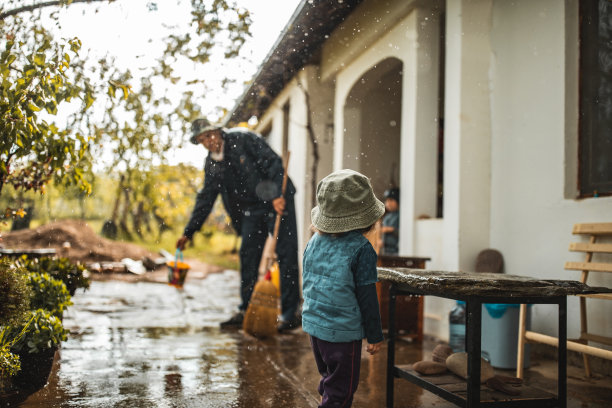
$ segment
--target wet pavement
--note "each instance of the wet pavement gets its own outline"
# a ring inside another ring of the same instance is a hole
[[[87,292],[78,292],[64,318],[64,326],[71,332],[58,353],[48,385],[16,406],[25,407],[279,407],[316,407],[319,399],[316,389],[319,379],[311,353],[307,335],[301,329],[266,340],[257,340],[239,331],[221,331],[217,326],[235,311],[238,304],[238,273],[234,271],[205,274],[202,279],[189,279],[182,290],[158,282],[94,281]],[[363,352],[360,384],[354,400],[353,407],[381,407],[385,405],[386,347],[379,355],[370,356]],[[595,408],[609,407],[612,399],[612,384],[604,378],[597,382],[576,380],[570,370],[568,407]],[[453,405],[402,380],[396,379],[395,407],[449,407]],[[421,344],[398,343],[397,360],[408,363],[429,357],[434,344],[431,340]],[[527,373],[527,377],[549,390],[555,388],[555,380],[547,375],[550,370],[555,375],[554,362],[536,362]]]

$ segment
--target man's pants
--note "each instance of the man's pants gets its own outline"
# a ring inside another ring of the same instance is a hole
[[[310,341],[318,371],[321,375],[321,379],[318,387],[318,391],[322,398],[319,408],[330,407],[350,407],[352,403],[354,394],[358,386],[360,371],[361,354],[362,340],[338,343],[328,342],[310,335]]]
[[[242,241],[240,250],[241,276],[241,295],[242,303],[239,310],[246,310],[252,294],[254,286],[258,279],[259,266],[264,246],[269,233],[273,233],[276,214],[271,205],[245,209],[242,221]],[[276,248],[280,272],[281,298],[281,318],[286,321],[293,320],[298,312],[299,302],[299,275],[297,249],[297,228],[293,196],[286,198],[285,212],[281,218],[280,226]]]

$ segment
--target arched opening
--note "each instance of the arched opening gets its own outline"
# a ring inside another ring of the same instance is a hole
[[[362,173],[371,178],[376,195],[382,197],[384,190],[393,187],[398,187],[400,182],[399,176],[401,123],[402,79],[402,62],[396,58],[387,58],[377,63],[357,80],[349,92],[344,105],[344,120],[343,167],[353,169]]]

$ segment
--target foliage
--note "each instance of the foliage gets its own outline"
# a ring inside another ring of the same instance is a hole
[[[83,98],[83,110],[87,109],[93,100],[86,80],[71,78],[72,62],[82,45],[78,39],[55,42],[44,29],[36,27],[26,34],[21,30],[18,18],[13,25],[0,24],[5,35],[0,42],[0,132],[3,136],[0,140],[0,194],[5,185],[9,184],[19,191],[43,191],[44,186],[51,181],[77,184],[84,188],[88,188],[83,176],[88,165],[88,140],[84,135],[45,120],[45,116],[50,117],[57,114],[59,105],[78,97]],[[4,217],[24,214],[18,209],[6,209]]]
[[[2,390],[2,386],[3,380],[9,377],[16,375],[21,368],[19,357],[15,354],[10,351],[10,344],[2,344],[2,331],[0,331],[0,391]]]
[[[17,322],[23,319],[27,310],[29,310],[30,306],[31,289],[28,284],[28,280],[25,271],[21,268],[16,267],[7,257],[0,259],[0,326],[12,324]]]
[[[74,263],[69,259],[64,257],[53,257],[29,258],[24,255],[18,260],[18,264],[23,266],[27,271],[42,274],[48,274],[51,278],[64,282],[70,296],[74,294],[78,288],[88,289],[90,285],[90,281],[87,269],[84,265],[78,262]]]
[[[174,69],[188,65],[201,66],[209,62],[212,55],[223,55],[226,60],[240,58],[239,49],[250,35],[250,13],[231,0],[180,0],[177,5],[187,4],[191,11],[188,29],[160,27],[169,31],[155,64],[141,73],[119,68],[111,55],[92,62],[78,55],[81,43],[76,37],[67,41],[53,39],[49,32],[61,23],[61,14],[56,10],[65,7],[112,7],[114,2],[70,0],[55,2],[35,1],[25,7],[15,0],[8,0],[0,10],[0,28],[7,35],[0,39],[0,47],[7,49],[0,60],[4,112],[0,110],[0,133],[10,131],[12,136],[0,145],[0,158],[4,163],[0,189],[7,183],[23,190],[44,191],[43,187],[52,179],[81,187],[89,194],[91,157],[112,156],[105,169],[119,184],[113,201],[118,204],[123,199],[121,218],[124,222],[130,214],[139,214],[134,230],[138,232],[142,215],[155,216],[157,208],[148,204],[155,198],[156,192],[149,178],[153,167],[165,163],[167,150],[182,145],[190,122],[203,113],[195,100],[207,94],[208,85],[205,78],[198,74],[188,77]],[[80,99],[82,106],[69,114],[62,125],[45,122],[38,113],[44,109],[48,118],[57,114],[61,102]],[[6,217],[24,215],[21,203],[6,210]],[[150,1],[142,13],[157,13],[158,2]],[[110,215],[114,223],[120,217],[116,206]],[[180,85],[188,90],[177,96],[171,96]],[[220,116],[225,107],[209,107],[209,111],[216,109]],[[222,80],[222,85],[230,84],[232,80]]]
[[[31,309],[44,309],[56,316],[61,317],[66,307],[72,305],[71,297],[64,283],[60,280],[54,279],[47,273],[28,273],[29,282],[28,283],[32,290],[32,296],[30,300]]]
[[[62,341],[66,340],[68,332],[64,328],[59,318],[44,309],[30,310],[28,319],[20,324],[8,326],[4,328],[0,342],[11,343],[10,351],[16,354],[22,352],[36,353],[59,346]]]

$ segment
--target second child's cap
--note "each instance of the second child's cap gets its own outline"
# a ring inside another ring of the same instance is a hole
[[[384,197],[385,199],[390,198],[396,200],[399,204],[399,199],[400,193],[399,188],[393,188],[386,190],[384,193]]]
[[[367,177],[353,170],[343,169],[332,173],[320,181],[317,187],[317,206],[311,210],[312,222],[315,228],[322,232],[329,233],[340,233],[369,227],[383,216],[385,209],[384,204],[375,197],[370,181]]]

